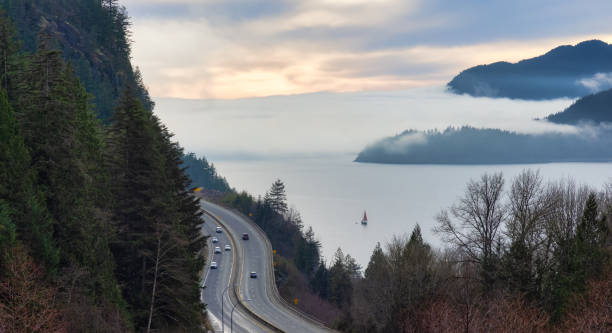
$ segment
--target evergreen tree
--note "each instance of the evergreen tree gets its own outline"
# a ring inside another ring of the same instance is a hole
[[[608,260],[608,253],[606,249],[605,244],[608,234],[607,224],[604,218],[598,216],[598,207],[595,193],[590,193],[585,205],[584,212],[576,231],[574,260],[576,268],[575,277],[584,287],[584,282],[600,274]]]
[[[334,260],[332,265],[329,270],[329,300],[335,303],[339,307],[350,307],[352,299],[352,293],[351,272],[347,266],[346,262],[346,258],[340,248],[338,248],[334,255]]]
[[[0,7],[0,82],[0,86],[4,89],[8,91],[10,86],[12,83],[12,77],[15,73],[16,62],[18,61],[18,54],[20,50],[20,46],[17,40],[15,28],[7,16],[5,11]]]
[[[201,220],[197,201],[188,194],[186,188],[189,181],[180,166],[182,151],[178,145],[171,141],[171,136],[154,115],[147,112],[138,99],[133,89],[126,89],[112,120],[107,137],[108,146],[107,155],[108,165],[112,173],[111,188],[114,196],[113,215],[119,234],[112,247],[118,264],[117,274],[137,327],[142,330],[178,328],[189,331],[197,331],[201,328],[203,307],[199,298],[199,274],[204,264],[199,253],[204,244],[199,231]]]
[[[283,215],[288,211],[287,202],[284,183],[278,178],[272,185],[270,189],[266,194],[264,199],[265,203],[269,205],[273,210],[279,214]]]
[[[52,273],[56,271],[59,260],[59,252],[53,239],[53,222],[48,213],[42,199],[42,195],[34,190],[35,174],[30,166],[30,158],[18,125],[11,107],[8,102],[6,94],[1,90],[0,95],[0,201],[4,201],[3,212],[7,217],[5,227],[6,231],[18,233],[20,239],[28,245],[36,259],[45,263],[48,271]]]

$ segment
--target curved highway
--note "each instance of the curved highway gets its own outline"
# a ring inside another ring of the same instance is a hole
[[[203,210],[214,217],[224,229],[224,232],[230,233],[235,242],[232,251],[238,260],[237,272],[233,272],[239,280],[236,291],[245,307],[257,316],[274,326],[278,331],[291,332],[333,332],[332,330],[290,308],[280,297],[276,289],[273,275],[271,247],[266,237],[254,223],[231,211],[220,206],[201,200],[201,206]],[[217,271],[211,270],[207,283],[207,294],[209,286],[212,281],[210,275],[217,274],[215,278],[229,282],[229,278],[221,265]],[[244,323],[246,331],[269,330],[259,323],[246,327],[247,323]],[[209,309],[213,314],[218,311],[210,306],[211,300],[205,297],[205,301],[209,304]],[[242,240],[242,233],[249,233],[249,240]],[[251,271],[257,272],[257,279],[249,276]],[[207,216],[207,228],[216,224],[208,222],[211,218]],[[222,250],[225,245],[218,236]],[[220,256],[216,253],[215,258]],[[236,312],[233,317],[236,319]],[[218,286],[221,282],[216,282]]]
[[[231,279],[233,274],[237,274],[233,266],[236,266],[232,243],[226,232],[216,233],[216,228],[218,225],[213,218],[205,214],[203,215],[204,223],[201,230],[203,234],[209,236],[207,244],[208,248],[207,263],[201,283],[204,288],[201,295],[203,301],[207,306],[208,318],[213,327],[214,332],[231,332],[231,327],[235,333],[266,332],[270,331],[259,325],[259,323],[255,321],[238,305],[234,310],[233,316],[231,316],[233,305],[238,303],[236,299],[231,292]],[[218,264],[218,269],[210,269],[210,265],[213,260]],[[223,252],[214,254],[214,246],[219,246]],[[224,251],[225,244],[232,246],[232,251]],[[212,237],[218,238],[218,243],[212,243]]]

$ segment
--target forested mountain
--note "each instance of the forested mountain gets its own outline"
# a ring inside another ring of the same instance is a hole
[[[185,168],[185,172],[191,180],[190,187],[201,187],[207,190],[213,190],[221,192],[229,192],[231,189],[225,178],[218,175],[214,165],[208,162],[205,157],[198,158],[194,153],[189,153],[182,156],[183,167]]]
[[[479,129],[466,126],[459,128],[448,128],[443,131],[432,130],[423,132],[412,130],[406,131],[396,136],[383,139],[367,147],[361,151],[355,161],[360,162],[400,164],[498,164],[600,161],[612,161],[612,131],[605,128],[599,128],[592,131],[585,130],[575,134],[552,133],[534,134],[522,134],[496,129]]]
[[[60,50],[64,60],[70,63],[87,92],[93,95],[93,107],[99,118],[108,121],[116,105],[122,89],[128,84],[137,83],[136,94],[147,110],[152,110],[153,104],[143,84],[140,72],[132,67],[130,60],[129,19],[125,8],[119,5],[117,0],[0,0],[0,3],[14,23],[18,39],[22,41],[22,48],[25,52],[32,53],[37,49],[39,33],[44,33],[51,37],[54,47]]]
[[[612,46],[597,39],[580,43],[574,46],[567,45],[558,47],[541,56],[520,61],[516,63],[500,62],[472,67],[463,71],[449,82],[448,86],[452,92],[474,96],[501,97],[520,99],[538,100],[565,97],[580,97],[601,90],[610,88],[609,80],[600,80],[606,78],[606,74],[612,72]]]
[[[89,23],[72,21],[97,13],[111,18],[112,25],[106,26],[94,19],[87,28],[105,35],[111,28],[116,30],[116,36],[127,36],[127,16],[114,2],[86,1],[7,1],[7,5],[17,20],[15,25],[2,11],[0,15],[0,48],[2,52],[0,88],[0,332],[56,332],[201,331],[204,323],[203,305],[200,301],[199,275],[204,263],[201,252],[204,242],[199,232],[200,217],[198,201],[187,192],[189,181],[181,166],[182,150],[152,112],[143,87],[137,76],[114,77],[118,100],[105,96],[109,109],[116,108],[106,124],[97,118],[98,113],[90,102],[92,97],[77,75],[68,54],[72,51],[62,43],[91,41],[93,50],[97,50],[96,40],[81,39],[78,31],[60,29]],[[129,43],[124,38],[125,44],[118,40],[107,42],[121,50],[117,59],[106,58],[101,63],[120,74],[120,68],[129,69]],[[27,32],[38,29],[32,53],[25,49],[30,42]],[[15,27],[28,27],[19,34]],[[27,37],[24,43],[18,39],[20,35]]]
[[[612,122],[612,89],[583,97],[579,99],[569,107],[563,111],[555,114],[549,115],[546,119],[551,122],[563,124],[570,124],[574,125],[582,122],[585,123],[592,123],[597,124],[609,122]]]

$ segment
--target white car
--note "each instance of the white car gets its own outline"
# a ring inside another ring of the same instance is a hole
[[[221,253],[221,251],[220,247],[216,246],[218,247],[215,247],[214,252],[215,253]]]
[[[228,244],[226,244],[224,249],[226,250],[224,251],[231,251],[231,246]]]
[[[212,269],[216,269],[218,268],[217,263],[218,262],[212,261],[210,267]]]
[[[219,226],[217,226],[216,229],[216,233],[222,233],[222,228]]]
[[[218,243],[218,238],[216,237],[212,237],[212,243]]]

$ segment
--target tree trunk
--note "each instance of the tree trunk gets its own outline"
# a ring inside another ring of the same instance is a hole
[[[158,235],[158,239],[156,255],[154,272],[154,276],[152,292],[151,299],[150,309],[149,313],[147,329],[147,333],[150,333],[152,318],[153,313],[154,309],[154,305],[156,290],[158,271],[159,264],[160,258],[161,236],[162,235]]]

